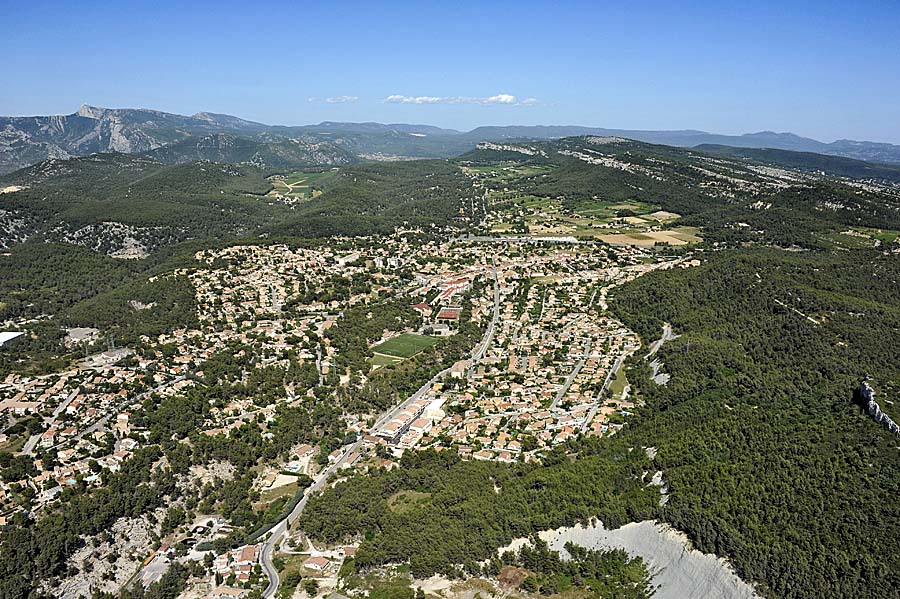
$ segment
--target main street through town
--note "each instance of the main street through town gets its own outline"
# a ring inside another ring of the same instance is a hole
[[[299,517],[311,497],[323,489],[328,483],[332,475],[338,471],[363,443],[360,437],[357,441],[345,447],[337,460],[320,473],[291,512],[274,526],[261,550],[260,562],[269,582],[262,595],[263,599],[272,599],[280,586],[280,577],[273,563],[274,554],[278,545],[282,540],[289,528]],[[383,413],[370,429],[370,434],[374,434],[411,404],[425,396],[434,386],[439,381],[451,371],[450,366],[435,375],[402,403]],[[495,260],[494,260],[493,269],[494,289],[493,293],[494,305],[491,321],[487,325],[484,335],[472,355],[471,364],[473,368],[484,356],[491,341],[500,318],[500,293]]]

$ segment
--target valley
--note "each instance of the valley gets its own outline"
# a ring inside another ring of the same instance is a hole
[[[897,599],[900,595],[900,107],[900,3],[547,2],[177,2],[8,2],[3,8],[0,114],[0,599]]]
[[[737,597],[882,596],[898,583],[892,505],[898,462],[896,439],[851,404],[853,389],[869,374],[895,419],[897,294],[900,217],[897,186],[881,180],[836,177],[733,157],[609,136],[481,143],[451,159],[381,162],[316,156],[315,166],[204,154],[171,158],[182,142],[138,154],[101,154],[43,162],[3,177],[4,250],[0,262],[0,319],[3,329],[25,333],[0,348],[2,555],[4,596],[139,597],[327,597],[333,592],[384,597],[648,596],[677,596],[697,571]],[[573,533],[580,546],[536,542],[560,528],[626,535],[653,520],[678,537],[678,546],[655,541],[594,543]],[[874,547],[886,567],[861,567],[858,556]],[[664,561],[679,547],[693,547],[689,559]],[[530,539],[529,549],[500,551],[517,539]]]

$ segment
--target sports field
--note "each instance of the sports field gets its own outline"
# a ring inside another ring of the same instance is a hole
[[[406,358],[411,357],[429,347],[438,343],[438,339],[413,333],[404,333],[378,345],[373,348],[373,353],[400,358]]]

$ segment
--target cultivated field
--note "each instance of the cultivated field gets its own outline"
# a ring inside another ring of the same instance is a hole
[[[680,246],[701,241],[694,229],[684,227],[679,229],[660,231],[634,232],[596,235],[600,240],[611,245],[629,245],[645,247],[651,247],[657,245],[663,245]]]
[[[488,188],[488,201],[495,211],[489,226],[493,234],[541,236],[568,236],[584,239],[598,240],[615,245],[626,245],[646,247],[661,246],[681,246],[701,241],[695,228],[672,226],[682,216],[677,213],[661,210],[659,205],[634,199],[625,201],[611,201],[598,198],[590,198],[566,204],[562,198],[535,196],[518,190],[523,178],[544,175],[555,167],[510,165],[505,165],[472,167],[468,171],[477,173]]]
[[[333,176],[335,171],[324,171],[326,172],[306,173],[293,173],[272,181],[275,193],[281,194],[300,199],[309,199],[314,198],[322,193],[318,190],[314,189],[315,185]]]

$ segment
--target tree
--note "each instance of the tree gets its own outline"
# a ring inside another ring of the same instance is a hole
[[[313,579],[305,579],[302,583],[304,591],[310,596],[313,596],[317,594],[319,590],[319,585],[317,580]]]

